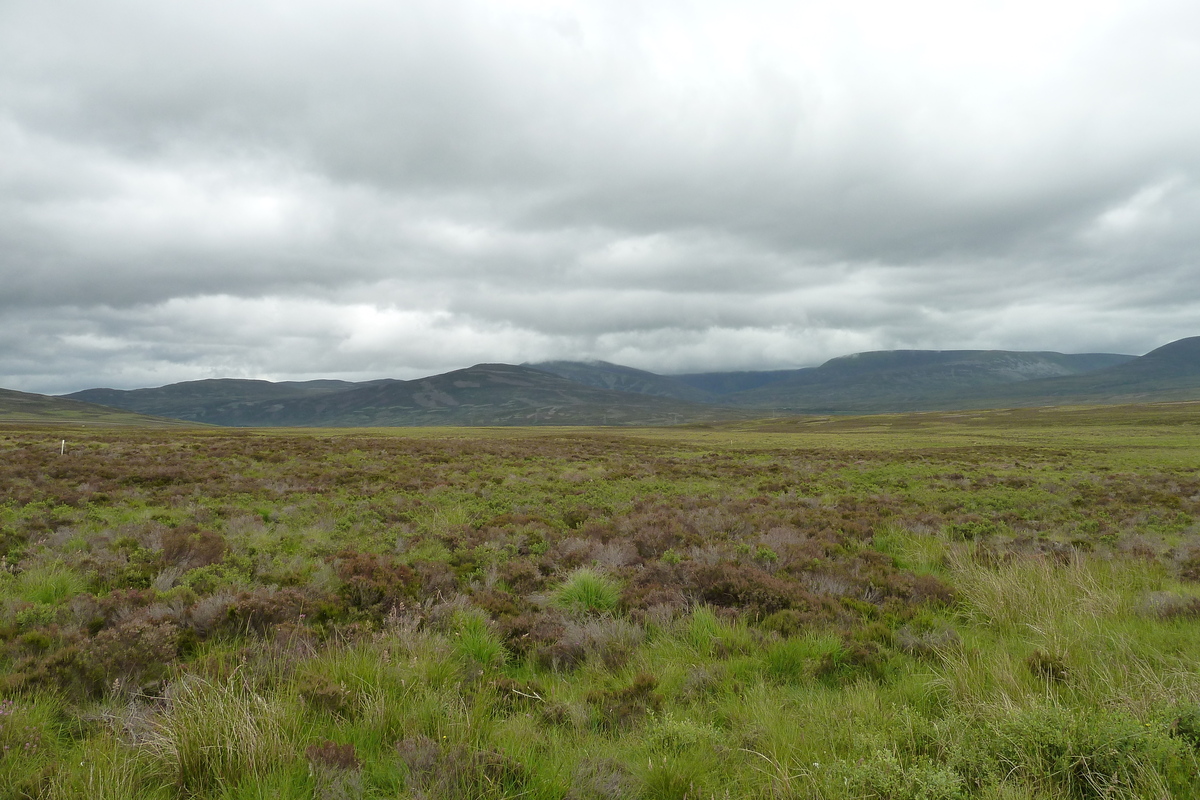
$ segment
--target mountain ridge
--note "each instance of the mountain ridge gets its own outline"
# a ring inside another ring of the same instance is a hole
[[[124,393],[117,390],[83,390],[67,397],[94,401],[98,398],[128,408],[170,407],[178,418],[207,423],[240,426],[407,426],[430,425],[606,425],[658,425],[689,421],[712,421],[750,418],[750,412],[589,386],[532,367],[501,364],[478,364],[471,367],[408,381],[386,379],[350,385],[340,390],[319,390],[304,381],[291,387],[251,385],[254,397],[230,397],[226,392],[210,398],[193,397],[187,407],[178,406],[179,384]],[[184,388],[190,392],[205,388],[204,382],[191,382]],[[237,387],[221,384],[221,391]]]
[[[1142,356],[1106,353],[1063,354],[1051,351],[935,350],[872,351],[833,358],[818,366],[784,370],[663,375],[602,361],[552,361],[523,365],[483,364],[413,380],[384,379],[357,383],[327,380],[276,383],[236,379],[212,379],[137,390],[90,389],[65,396],[133,411],[213,424],[243,426],[538,425],[646,425],[733,420],[784,414],[862,414],[969,408],[1200,399],[1200,337],[1191,337],[1161,346]]]

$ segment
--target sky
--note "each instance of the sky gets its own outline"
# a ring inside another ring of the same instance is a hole
[[[841,0],[837,1],[557,0],[0,0],[0,387],[53,394],[94,387],[135,388],[217,376],[274,380],[414,378],[486,362],[600,359],[665,373],[810,366],[847,353],[885,349],[997,349],[1140,353],[1200,331],[1200,7],[1194,0]]]

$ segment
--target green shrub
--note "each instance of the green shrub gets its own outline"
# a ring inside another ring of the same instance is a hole
[[[991,772],[993,780],[1002,776],[1082,800],[1159,796],[1164,785],[1180,790],[1178,796],[1192,796],[1184,788],[1196,789],[1195,759],[1185,742],[1121,712],[1101,709],[1073,709],[1052,705],[1021,711],[977,732],[984,738],[984,746],[977,749],[975,772]]]
[[[851,765],[843,765],[840,771],[845,784],[856,798],[886,800],[963,800],[967,797],[966,782],[963,777],[950,767],[924,759],[905,765],[891,749],[878,750],[869,758],[863,759]]]
[[[1195,749],[1200,750],[1200,706],[1193,705],[1179,710],[1178,715],[1171,721],[1169,729],[1171,735],[1183,740]]]
[[[662,753],[683,754],[698,748],[710,751],[717,749],[721,743],[722,735],[720,731],[710,724],[687,717],[678,717],[668,711],[663,713],[654,715],[645,735],[651,750]]]
[[[839,648],[825,652],[815,670],[815,676],[822,682],[831,687],[847,685],[862,678],[869,678],[877,681],[884,680],[892,670],[891,655],[889,651],[875,642],[847,638]]]

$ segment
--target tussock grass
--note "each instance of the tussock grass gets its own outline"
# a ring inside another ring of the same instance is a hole
[[[493,629],[487,617],[482,612],[473,609],[456,614],[454,625],[454,648],[457,656],[470,666],[490,670],[502,667],[508,661],[508,654],[500,638]]]
[[[950,551],[950,565],[961,600],[960,615],[973,625],[1011,632],[1023,628],[1048,630],[1091,620],[1109,619],[1130,606],[1130,592],[1136,592],[1150,582],[1148,568],[1135,562],[1114,562],[1085,557],[1073,551],[1062,562],[1044,557],[1015,558],[999,565],[982,564],[972,548],[961,548]]]
[[[586,567],[581,567],[570,574],[553,594],[553,601],[557,606],[573,613],[582,614],[601,614],[614,612],[619,605],[621,597],[619,584],[615,581],[597,570]]]
[[[86,580],[76,571],[59,562],[54,562],[23,571],[15,576],[0,573],[0,591],[12,598],[46,606],[55,605],[82,592],[86,587]]]
[[[221,787],[236,785],[246,779],[259,779],[295,761],[302,749],[300,733],[296,725],[300,715],[294,702],[274,693],[262,695],[239,681],[212,683],[193,678],[173,684],[166,711],[156,720],[154,732],[142,748],[169,783],[185,794],[204,794]]]

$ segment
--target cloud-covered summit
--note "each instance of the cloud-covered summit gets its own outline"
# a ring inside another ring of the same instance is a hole
[[[98,385],[135,387],[201,377],[414,377],[479,362],[598,358],[663,371],[800,366],[858,350],[897,348],[988,348],[1139,352],[1195,332],[1200,302],[1195,260],[1200,242],[1200,8],[1186,2],[840,3],[424,2],[39,2],[11,0],[0,12],[0,386],[51,393]]]

